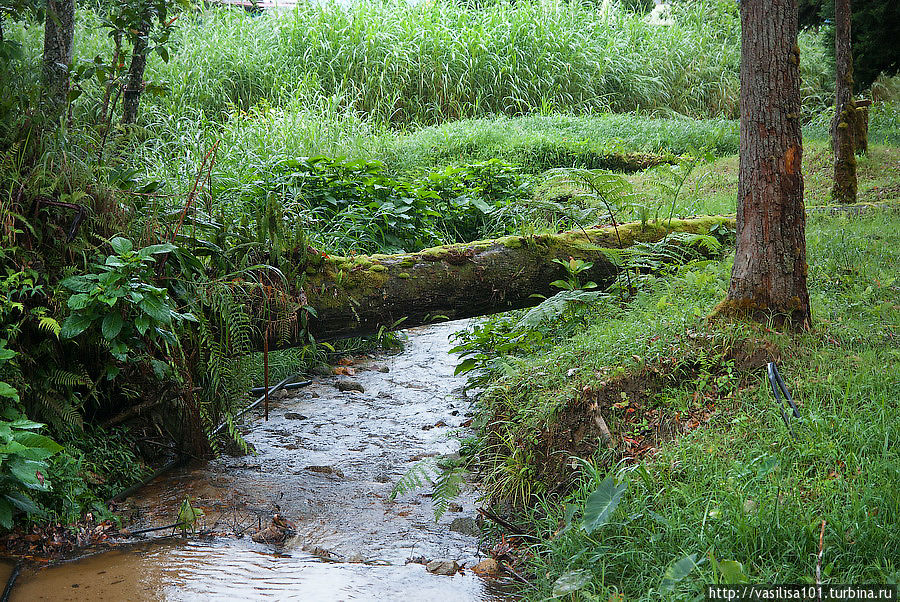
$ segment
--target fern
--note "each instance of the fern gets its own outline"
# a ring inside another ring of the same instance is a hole
[[[546,323],[554,322],[566,311],[575,304],[587,304],[607,295],[602,292],[577,289],[561,291],[531,309],[520,319],[515,328],[524,328],[532,330]]]
[[[58,338],[61,330],[61,326],[58,321],[50,317],[46,316],[42,316],[39,318],[38,325],[39,329],[47,332],[51,333]]]
[[[397,482],[392,489],[389,499],[393,500],[398,496],[420,489],[430,484],[432,488],[431,495],[435,522],[438,522],[449,506],[450,501],[459,495],[466,470],[458,466],[443,467],[433,458],[426,458],[413,465]]]
[[[397,496],[406,494],[421,488],[428,484],[432,484],[432,472],[436,470],[436,461],[432,458],[425,458],[412,466],[397,482],[392,489],[389,499],[393,501]]]
[[[462,467],[451,467],[443,470],[434,483],[432,491],[432,500],[435,522],[439,521],[441,517],[446,511],[451,500],[459,495],[464,477],[465,471]]]

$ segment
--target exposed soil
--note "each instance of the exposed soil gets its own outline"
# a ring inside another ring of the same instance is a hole
[[[762,341],[743,340],[733,343],[710,357],[712,350],[704,348],[704,361],[699,361],[689,353],[680,358],[671,357],[610,378],[598,373],[596,382],[586,386],[557,411],[552,422],[541,431],[532,447],[538,479],[550,490],[562,491],[570,487],[578,472],[571,457],[589,458],[602,447],[610,447],[615,457],[635,460],[657,451],[659,446],[685,432],[706,425],[716,413],[728,410],[727,402],[735,388],[745,387],[759,377],[768,362],[778,360],[781,351]],[[661,400],[662,391],[686,387],[695,391],[688,407],[675,408]],[[700,379],[707,383],[701,388],[699,384]]]

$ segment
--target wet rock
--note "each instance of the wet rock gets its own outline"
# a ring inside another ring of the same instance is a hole
[[[338,468],[330,466],[306,466],[305,469],[314,472],[322,474],[327,474],[335,476],[341,478],[345,478],[344,473]]]
[[[320,376],[328,376],[332,375],[332,368],[325,364],[320,364],[312,368],[311,372],[315,375]]]
[[[453,520],[450,525],[450,530],[456,532],[466,535],[477,537],[480,535],[480,530],[474,518],[470,517],[461,517]]]
[[[388,366],[380,365],[374,365],[373,367],[372,365],[372,370],[383,373],[387,373],[391,371],[390,370]]]
[[[452,410],[450,413],[451,416],[456,416],[460,414],[459,410]]]
[[[286,412],[284,415],[285,419],[292,420],[305,420],[309,418],[304,415],[298,413],[292,412]]]
[[[428,424],[421,426],[421,430],[430,430],[434,428],[434,425]]]
[[[364,563],[366,560],[364,556],[357,551],[353,551],[346,557],[345,561],[349,563]]]
[[[426,570],[432,574],[450,576],[454,575],[459,571],[461,567],[456,561],[448,560],[433,560],[426,565]]]
[[[378,393],[377,398],[382,399],[390,399],[390,397],[391,397],[389,393],[385,391],[382,391]]]
[[[449,425],[445,422],[446,421],[441,420],[434,425],[436,427],[445,427]]]
[[[448,510],[451,512],[462,512],[463,508],[459,503],[454,502],[450,502],[448,506]]]
[[[339,391],[344,392],[356,391],[364,394],[365,390],[362,384],[357,381],[350,379],[344,379],[339,379],[335,384],[335,386]]]
[[[498,575],[502,572],[502,568],[499,563],[499,562],[492,558],[488,558],[480,562],[472,567],[472,571],[479,576],[488,577],[493,577]]]

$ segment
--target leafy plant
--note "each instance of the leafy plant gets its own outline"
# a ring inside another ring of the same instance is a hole
[[[549,284],[565,291],[574,291],[579,289],[586,290],[597,288],[597,284],[592,281],[581,283],[579,278],[579,274],[593,268],[593,263],[570,257],[567,261],[554,258],[553,262],[559,264],[565,269],[567,276],[567,280],[555,280]]]
[[[175,251],[175,246],[167,243],[148,246],[135,251],[130,240],[117,236],[109,242],[114,253],[108,256],[103,264],[93,264],[91,273],[69,277],[60,283],[75,293],[69,297],[67,304],[71,312],[62,324],[61,337],[67,339],[74,338],[93,326],[99,328],[99,335],[109,342],[110,354],[119,361],[128,361],[130,350],[146,350],[157,344],[179,345],[173,330],[182,320],[196,320],[192,315],[175,311],[166,289],[150,284],[153,277],[152,267],[156,262],[156,256]],[[106,375],[111,378],[118,374],[118,369],[110,367]]]
[[[52,486],[47,476],[49,459],[63,449],[58,443],[38,432],[44,425],[27,419],[8,407],[0,417],[0,527],[11,528],[13,523],[13,514],[16,509],[34,515],[39,515],[44,512],[32,497],[32,492],[48,492]],[[16,401],[19,397],[7,385],[0,390],[0,398]]]

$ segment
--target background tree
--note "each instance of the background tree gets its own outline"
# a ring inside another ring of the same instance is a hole
[[[807,277],[803,180],[801,171],[802,145],[800,118],[800,87],[797,0],[742,0],[740,7],[742,30],[740,77],[741,98],[739,183],[738,187],[736,256],[727,298],[715,309],[719,315],[760,320],[773,319],[777,326],[788,324],[797,329],[807,328],[811,322]]]
[[[854,24],[852,33],[853,61],[856,91],[866,90],[883,71],[888,75],[894,75],[900,72],[900,46],[897,42],[897,32],[900,25],[900,3],[896,0],[854,0],[852,7],[852,20]],[[818,27],[832,23],[835,16],[835,0],[800,0],[801,27]],[[831,28],[826,28],[826,48],[836,48],[830,39],[834,32]]]
[[[122,9],[123,20],[128,26],[123,31],[132,44],[132,54],[123,96],[123,108],[122,123],[133,123],[137,117],[141,96],[145,88],[144,75],[148,53],[155,51],[164,61],[168,60],[167,44],[174,19],[166,21],[170,0],[137,0],[123,4]],[[159,25],[154,34],[154,20]]]
[[[835,113],[831,126],[832,140],[834,151],[834,185],[832,195],[835,201],[845,203],[855,203],[857,195],[857,181],[854,138],[859,118],[853,97],[853,70],[851,40],[851,13],[850,0],[835,0],[835,46],[836,68]]]
[[[69,70],[73,60],[74,42],[75,0],[48,0],[46,10],[43,61],[43,79],[48,119],[56,119],[68,101],[69,85]]]

